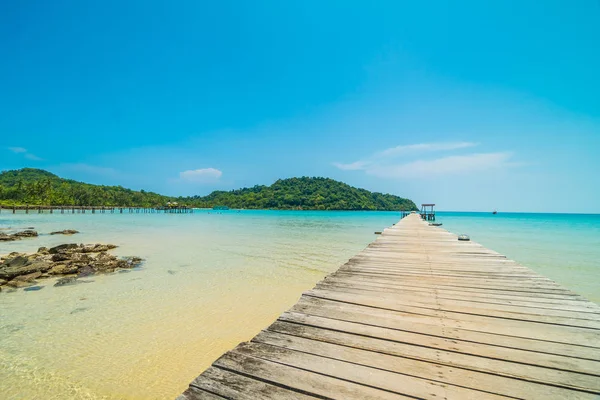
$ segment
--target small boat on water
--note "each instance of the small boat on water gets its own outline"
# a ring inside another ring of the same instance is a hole
[[[458,240],[461,241],[470,241],[470,237],[469,236],[465,234],[462,234],[458,236]]]
[[[498,214],[497,213],[497,210],[495,210],[491,213],[494,215]]]

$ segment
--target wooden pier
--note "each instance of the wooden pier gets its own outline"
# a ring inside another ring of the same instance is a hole
[[[20,206],[0,206],[0,213],[4,210],[12,213],[23,212],[27,214],[32,213],[52,213],[70,214],[101,213],[120,213],[137,214],[160,213],[174,214],[193,213],[193,208],[185,206],[169,206],[147,207],[110,206],[48,206],[26,205]]]
[[[476,243],[458,241],[457,236],[423,221],[418,214],[411,214],[392,227],[384,230],[371,245],[303,295],[294,306],[251,340],[224,354],[190,384],[179,400],[206,399],[502,399],[600,399],[600,307],[525,267]]]

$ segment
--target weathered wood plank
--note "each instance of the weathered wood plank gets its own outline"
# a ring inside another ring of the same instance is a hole
[[[532,315],[508,312],[499,312],[492,310],[484,310],[477,308],[455,307],[451,310],[445,310],[440,307],[433,308],[406,304],[402,300],[386,298],[382,296],[371,296],[354,293],[346,293],[338,291],[318,290],[314,289],[304,293],[302,296],[306,296],[389,310],[424,315],[451,320],[491,325],[501,325],[505,327],[510,327],[514,330],[525,334],[524,330],[534,330],[525,336],[528,337],[539,337],[543,335],[554,333],[564,338],[578,332],[586,343],[600,343],[600,321],[595,321],[536,315]]]
[[[459,365],[449,365],[438,360],[433,356],[426,360],[422,360],[381,353],[375,347],[375,341],[371,340],[371,350],[365,350],[354,346],[360,342],[345,336],[349,341],[343,345],[322,341],[323,335],[310,338],[303,337],[277,332],[262,331],[252,341],[301,352],[352,363],[358,365],[376,368],[396,373],[424,379],[430,379],[451,385],[470,388],[500,395],[512,397],[524,396],[531,399],[547,399],[551,395],[583,399],[591,399],[597,397],[592,393],[587,393],[569,390],[559,387],[536,383],[510,377],[462,368],[455,368]],[[591,384],[594,378],[585,380],[585,376],[577,378],[576,374],[571,374],[569,381],[563,377],[560,381],[561,386],[568,385],[568,388],[581,390]],[[437,350],[433,350],[439,354],[439,359],[443,358],[443,354]],[[507,369],[501,371],[506,373]]]
[[[477,301],[470,299],[451,298],[447,299],[436,293],[429,297],[409,291],[401,292],[379,291],[376,294],[367,292],[360,286],[353,287],[318,284],[313,291],[352,293],[364,296],[375,296],[382,299],[390,299],[398,303],[418,307],[433,308],[446,311],[476,313],[483,313],[490,311],[489,315],[493,315],[505,313],[505,315],[518,314],[524,319],[528,319],[527,314],[535,321],[537,316],[558,317],[555,321],[563,324],[579,326],[577,321],[569,320],[585,320],[592,321],[591,326],[600,328],[600,323],[596,322],[600,317],[600,313],[586,312],[581,312],[573,310],[564,310],[555,308],[533,307],[531,303],[523,302],[519,304],[498,303]],[[584,327],[590,327],[590,323],[585,323]]]
[[[375,387],[395,394],[426,399],[433,399],[444,397],[467,399],[497,399],[507,397],[491,393],[486,393],[481,391],[448,384],[437,381],[366,366],[362,363],[343,361],[333,358],[321,356],[256,342],[251,342],[238,346],[235,351],[249,356],[272,361],[289,366],[319,374],[323,374],[346,380],[367,387]]]
[[[586,344],[597,344],[598,342],[578,335],[578,332],[556,336],[546,332],[547,336],[538,331],[530,334],[531,329],[515,329],[503,325],[502,321],[492,325],[479,322],[478,323],[386,310],[316,298],[303,297],[291,308],[291,311],[361,323],[413,332],[418,332],[443,337],[456,338],[481,343],[485,343],[514,348],[575,357],[600,361],[600,348],[587,346]]]
[[[600,377],[600,361],[577,359],[575,363],[571,357],[509,347],[505,347],[493,344],[475,342],[459,339],[453,335],[446,337],[433,336],[428,330],[428,334],[381,327],[359,323],[292,312],[286,312],[274,323],[267,329],[272,330],[282,329],[282,323],[290,322],[302,327],[306,326],[330,330],[337,333],[349,333],[363,337],[380,339],[398,343],[483,357],[494,360],[499,360],[566,371],[570,371]],[[542,343],[546,348],[548,343]]]
[[[336,277],[352,277],[353,279],[368,280],[379,282],[386,282],[393,283],[400,282],[418,286],[424,284],[427,286],[432,286],[457,290],[470,289],[476,289],[505,294],[512,293],[519,295],[526,295],[546,297],[555,297],[580,298],[580,296],[568,291],[565,289],[551,289],[529,288],[505,286],[499,286],[495,285],[470,283],[458,281],[454,282],[448,282],[414,279],[409,279],[395,280],[385,277],[372,274],[349,274],[343,271],[339,271],[330,275]]]
[[[188,389],[179,396],[178,396],[176,400],[223,400],[228,398],[220,396],[213,393],[191,386]]]
[[[254,357],[248,354],[247,344],[244,343],[219,358],[213,365],[251,377],[264,382],[305,392],[321,398],[359,400],[363,399],[372,400],[381,399],[388,400],[409,399],[409,397],[396,394],[370,386],[362,385],[346,379],[338,379],[327,373],[316,373],[282,363],[275,358],[268,360],[264,358],[265,354],[253,354],[260,357]],[[326,360],[320,360],[322,365]]]
[[[285,400],[304,400],[315,399],[315,397],[267,383],[260,380],[253,379],[230,371],[214,367],[211,367],[189,384],[192,387],[199,388],[226,398],[234,398],[244,400],[262,400],[275,398]]]
[[[548,299],[536,297],[532,297],[508,295],[485,292],[469,292],[454,290],[449,290],[432,287],[427,288],[404,285],[377,284],[369,282],[351,280],[351,281],[330,277],[318,283],[316,287],[343,287],[385,293],[401,294],[406,293],[417,295],[422,297],[429,298],[436,296],[440,298],[451,300],[465,300],[473,302],[479,302],[512,305],[519,305],[560,310],[584,312],[600,314],[600,308],[592,303],[581,300],[559,299]]]

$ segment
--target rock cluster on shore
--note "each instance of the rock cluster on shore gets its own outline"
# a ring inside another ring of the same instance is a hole
[[[59,286],[76,283],[77,278],[102,273],[109,273],[121,269],[128,269],[141,265],[142,259],[138,257],[119,258],[114,255],[108,253],[108,250],[118,247],[111,244],[72,244],[64,244],[50,248],[42,247],[34,254],[12,253],[7,256],[0,257],[0,290],[6,286],[14,288],[33,286],[37,283],[35,279],[46,278],[53,276],[63,276],[54,286]]]
[[[37,231],[33,230],[33,228],[28,228],[22,231],[14,233],[10,233],[0,232],[0,242],[5,241],[12,241],[19,240],[25,238],[30,238],[39,236]],[[68,235],[72,235],[80,232],[72,229],[66,229],[64,230],[51,232],[50,235],[55,235],[59,234]]]
[[[37,237],[38,236],[38,232],[34,230],[28,229],[22,231],[10,234],[4,233],[5,232],[0,232],[0,241],[12,241],[19,240],[23,238]]]

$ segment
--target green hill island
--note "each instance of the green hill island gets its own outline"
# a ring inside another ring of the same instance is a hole
[[[117,186],[94,185],[63,178],[44,170],[28,168],[18,170],[4,171],[0,174],[0,205],[9,206],[18,205],[96,206],[149,207],[160,206],[173,201],[192,207],[207,208],[218,206],[241,209],[252,209],[355,210],[404,211],[418,210],[415,203],[408,199],[393,195],[366,191],[329,178],[307,177],[281,179],[269,186],[261,185],[229,191],[215,191],[206,196],[172,197],[142,190],[136,191]]]

